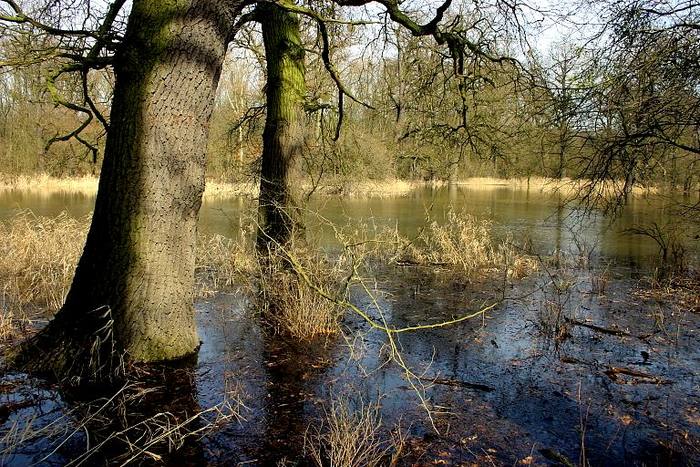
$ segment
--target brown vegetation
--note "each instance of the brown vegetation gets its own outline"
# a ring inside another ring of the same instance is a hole
[[[506,276],[513,279],[521,278],[538,269],[538,261],[516,245],[511,237],[499,240],[493,235],[493,223],[487,220],[480,220],[472,215],[449,210],[445,224],[429,219],[427,227],[423,228],[415,239],[408,239],[400,234],[396,229],[387,229],[380,234],[375,254],[390,262],[402,265],[415,265],[432,266],[446,269],[466,280],[505,272]],[[386,247],[394,244],[394,249]]]
[[[27,211],[23,211],[7,222],[0,222],[0,236],[4,240],[0,245],[0,284],[2,284],[2,299],[0,303],[1,341],[6,341],[15,336],[18,331],[27,329],[32,320],[56,311],[62,304],[71,282],[76,264],[82,249],[89,218],[75,219],[64,213],[55,218],[38,217]]]
[[[309,427],[305,439],[305,450],[318,467],[333,466],[362,467],[366,466],[395,465],[398,458],[401,454],[405,440],[402,432],[398,428],[390,439],[382,439],[381,432],[381,419],[378,405],[361,403],[356,407],[346,398],[339,398],[331,401],[318,425]]]
[[[287,256],[281,253],[272,253],[264,257],[257,275],[258,293],[257,307],[263,318],[272,328],[274,332],[291,337],[298,341],[307,341],[321,336],[335,334],[340,331],[339,323],[344,310],[341,304],[327,299],[315,290],[300,277],[297,268],[302,268],[307,277],[313,278],[314,284],[328,296],[333,297],[343,293],[342,282],[342,271],[319,254],[302,248],[295,248],[289,254],[293,255],[296,264],[292,268]]]

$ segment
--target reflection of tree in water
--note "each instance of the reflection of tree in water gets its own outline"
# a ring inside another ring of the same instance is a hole
[[[86,436],[86,443],[80,452],[61,453],[75,464],[102,464],[138,462],[147,464],[164,462],[169,463],[199,465],[205,464],[203,449],[199,441],[201,436],[221,425],[235,420],[238,416],[235,405],[226,400],[217,406],[203,409],[197,404],[194,371],[196,362],[192,360],[174,366],[156,365],[139,368],[136,380],[132,380],[117,390],[86,388],[66,392],[64,396],[76,427],[74,433],[83,432]],[[59,443],[59,449],[65,443]]]
[[[304,437],[310,421],[314,416],[315,410],[306,403],[313,402],[314,390],[314,378],[332,361],[328,356],[329,342],[317,341],[304,344],[293,344],[285,341],[277,336],[267,336],[266,340],[263,360],[268,372],[268,400],[264,440],[261,452],[261,461],[276,462],[284,459],[294,461],[303,458]]]

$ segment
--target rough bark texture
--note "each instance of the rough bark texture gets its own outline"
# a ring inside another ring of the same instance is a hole
[[[49,325],[31,344],[53,356],[45,362],[24,362],[32,366],[44,366],[59,373],[80,374],[88,367],[97,372],[95,359],[105,364],[104,350],[93,348],[109,344],[107,351],[125,355],[129,361],[146,362],[176,359],[192,353],[198,348],[193,305],[196,228],[204,185],[205,151],[213,100],[234,15],[233,2],[222,0],[135,0],[124,39],[115,64],[116,80],[109,132],[94,213],[86,244],[64,306]]]
[[[263,138],[263,148],[260,186],[258,247],[265,251],[277,243],[285,245],[303,230],[298,201],[298,188],[293,185],[295,181],[293,173],[304,143],[305,134],[303,108],[306,91],[305,81],[304,50],[301,42],[298,16],[272,4],[261,4],[258,8],[266,53],[267,71],[267,81],[266,96],[267,112]]]

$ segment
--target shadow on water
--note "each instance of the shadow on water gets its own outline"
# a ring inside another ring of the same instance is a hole
[[[437,410],[433,415],[439,433],[434,432],[415,393],[396,364],[387,364],[386,335],[370,330],[362,320],[350,315],[344,323],[348,337],[299,348],[267,336],[250,313],[243,293],[221,294],[197,304],[199,329],[203,341],[197,364],[174,369],[152,370],[137,388],[86,423],[78,423],[95,412],[104,398],[87,405],[85,395],[68,394],[15,374],[4,376],[0,401],[4,435],[16,424],[32,421],[35,430],[53,423],[62,429],[49,430],[2,458],[5,465],[23,465],[39,461],[46,465],[63,465],[116,432],[168,412],[171,426],[227,399],[236,401],[241,418],[229,418],[214,431],[154,446],[139,455],[139,463],[167,462],[173,465],[273,465],[282,460],[298,462],[304,459],[304,435],[310,425],[317,424],[329,399],[341,394],[365,401],[380,400],[382,423],[387,430],[400,423],[409,434],[402,465],[424,465],[430,462],[493,464],[589,462],[594,465],[691,465],[699,461],[698,383],[697,312],[684,315],[662,330],[650,315],[628,299],[630,280],[620,280],[604,297],[586,292],[570,303],[574,313],[588,309],[587,317],[605,328],[626,330],[622,335],[610,335],[574,325],[565,340],[555,345],[538,331],[538,296],[510,301],[484,318],[451,327],[400,335],[399,344],[406,362],[425,378],[425,394]],[[383,272],[374,293],[386,319],[393,326],[443,320],[492,299],[502,292],[489,283],[458,285],[429,273],[397,269]],[[146,437],[159,432],[155,425],[144,424],[140,430],[119,437],[95,451],[84,465],[101,465],[109,460],[130,458]],[[655,376],[656,380],[623,377],[616,380],[605,373],[613,366]],[[353,300],[376,316],[379,312],[367,297],[355,290]],[[512,298],[534,288],[533,282],[508,286]],[[206,415],[187,426],[189,431],[198,430],[214,419]],[[167,450],[181,447],[172,455]]]
[[[1,465],[117,465],[135,462],[148,465],[173,462],[200,465],[205,462],[204,451],[196,433],[205,431],[209,420],[205,417],[192,416],[202,411],[198,401],[195,380],[196,361],[192,360],[174,365],[156,365],[143,367],[119,388],[50,386],[24,375],[6,375],[3,379],[3,393],[0,397],[4,409]]]
[[[174,455],[167,451],[180,445],[167,443],[140,455],[139,463],[167,462],[173,465],[272,465],[284,459],[303,464],[304,433],[324,414],[324,404],[341,394],[362,401],[380,401],[383,426],[387,430],[399,423],[409,434],[401,465],[451,464],[506,465],[551,464],[632,465],[700,465],[700,350],[697,345],[700,316],[697,311],[683,311],[655,301],[638,299],[632,294],[638,275],[647,274],[654,247],[642,239],[621,237],[594,220],[577,232],[568,227],[571,211],[556,209],[556,200],[538,193],[517,196],[507,189],[484,193],[454,190],[431,197],[430,192],[398,200],[328,201],[324,206],[333,220],[371,218],[380,225],[397,225],[407,235],[424,221],[424,205],[442,214],[450,203],[463,206],[478,217],[494,218],[502,233],[530,233],[536,251],[545,255],[558,250],[576,250],[580,241],[599,244],[598,252],[589,267],[566,272],[570,288],[563,306],[569,322],[561,340],[546,336],[543,311],[552,299],[548,278],[538,274],[521,282],[507,283],[505,290],[490,282],[448,280],[433,272],[412,268],[390,268],[376,271],[376,302],[392,327],[437,322],[477,309],[504,295],[511,298],[484,317],[450,327],[400,335],[400,349],[408,365],[423,376],[422,389],[436,411],[433,415],[438,432],[434,431],[415,392],[396,363],[388,362],[387,337],[351,314],[344,321],[346,336],[300,348],[267,336],[252,314],[244,291],[219,294],[196,304],[201,345],[197,364],[171,371],[153,372],[116,412],[102,412],[84,427],[78,422],[97,405],[89,396],[70,394],[21,375],[7,374],[0,381],[0,428],[4,453],[0,463],[8,465],[64,465],[115,432],[167,412],[180,421],[229,399],[241,416],[220,422],[216,430],[187,438]],[[204,231],[230,233],[232,219],[239,219],[228,205],[211,205],[203,210]],[[99,465],[135,450],[122,439],[104,445],[84,465]],[[636,206],[623,221],[629,223],[661,215],[655,207]],[[591,276],[605,270],[611,279],[605,294],[591,291]],[[354,289],[351,299],[377,317],[380,310],[364,293]],[[217,418],[213,411],[189,425],[190,432],[203,427]],[[616,374],[611,369],[624,369],[638,375]]]

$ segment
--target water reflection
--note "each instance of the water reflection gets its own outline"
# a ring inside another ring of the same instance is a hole
[[[623,231],[631,226],[655,222],[661,225],[682,223],[693,220],[680,218],[669,206],[669,199],[636,197],[630,198],[629,204],[612,224],[609,219],[601,215],[588,216],[573,204],[563,204],[563,198],[559,194],[515,189],[508,187],[493,187],[487,190],[458,185],[442,188],[428,188],[412,192],[407,196],[396,198],[343,199],[318,197],[312,200],[309,211],[316,210],[331,221],[341,226],[358,226],[361,220],[378,229],[396,226],[404,235],[413,236],[425,222],[427,217],[442,222],[450,208],[462,210],[479,218],[494,220],[497,234],[511,233],[516,237],[527,235],[538,253],[548,254],[556,250],[574,250],[582,244],[597,245],[599,258],[637,266],[649,267],[658,249],[651,239],[638,236],[623,235]],[[88,214],[92,210],[94,199],[80,195],[54,194],[50,196],[17,192],[0,193],[0,218],[7,217],[21,209],[30,209],[38,215],[54,216],[65,210],[71,215],[78,217]],[[243,197],[205,202],[200,213],[200,231],[207,233],[217,233],[236,238],[240,237],[240,226],[245,224],[245,216],[254,211],[254,201]],[[323,247],[332,247],[336,244],[332,229],[321,226],[311,233],[318,239]],[[700,242],[690,241],[690,254],[697,256]],[[319,224],[312,215],[309,221],[312,226]]]
[[[619,230],[635,223],[676,221],[662,203],[636,199],[610,229],[608,220],[599,216],[583,219],[581,210],[562,205],[558,196],[501,188],[485,191],[456,186],[437,190],[426,189],[398,199],[318,199],[312,205],[333,221],[347,226],[369,218],[376,226],[398,226],[405,235],[413,235],[425,221],[426,212],[440,222],[451,206],[494,221],[499,235],[529,235],[537,252],[576,251],[584,245],[599,245],[593,267],[608,267],[616,279],[605,297],[590,293],[590,270],[573,271],[573,295],[567,306],[572,316],[629,331],[629,336],[605,336],[582,327],[572,328],[570,338],[556,347],[538,331],[538,310],[546,297],[531,292],[538,284],[531,281],[508,285],[507,296],[530,298],[508,301],[484,318],[451,327],[402,335],[398,338],[405,361],[428,380],[437,376],[445,381],[424,387],[426,397],[444,412],[435,416],[441,435],[436,436],[401,368],[387,363],[386,337],[350,314],[343,323],[350,339],[299,349],[268,337],[251,314],[245,294],[241,290],[197,302],[198,329],[202,344],[197,365],[174,373],[176,378],[155,372],[153,376],[166,378],[149,387],[167,389],[144,394],[144,399],[129,403],[128,412],[87,429],[92,443],[125,426],[167,411],[181,418],[216,405],[229,396],[244,404],[243,421],[232,420],[201,440],[193,438],[172,462],[178,464],[231,464],[269,465],[285,456],[295,461],[302,456],[303,434],[324,413],[320,403],[345,392],[365,401],[381,400],[381,416],[388,428],[402,420],[411,422],[410,435],[416,439],[429,439],[433,450],[443,445],[459,459],[477,461],[486,453],[498,463],[513,464],[540,449],[552,449],[575,461],[580,453],[581,427],[584,422],[592,463],[637,463],[659,458],[657,440],[673,444],[685,433],[691,443],[700,436],[691,411],[698,401],[698,314],[667,314],[660,325],[658,305],[646,308],[629,298],[633,275],[650,267],[657,247],[646,239],[621,235]],[[395,327],[445,320],[500,297],[502,291],[492,284],[449,282],[430,272],[393,268],[377,272],[376,299],[386,320]],[[236,236],[251,201],[239,199],[205,203],[201,215],[201,228],[205,232]],[[91,211],[91,199],[77,197],[33,198],[25,196],[12,199],[2,196],[0,216],[8,216],[19,206],[52,216],[65,209],[77,217]],[[652,355],[642,369],[674,382],[668,385],[616,384],[604,374],[609,366],[637,367],[641,350]],[[86,438],[78,430],[75,440],[58,449],[52,458],[57,465],[84,449]],[[18,454],[9,462],[19,466],[40,459],[56,445],[37,441],[28,454]],[[80,399],[57,395],[37,412],[41,415],[76,407]],[[355,289],[351,299],[377,318],[379,310],[365,294]],[[30,409],[15,408],[3,425],[4,431],[16,420],[31,419]],[[334,246],[330,230],[319,228],[315,233],[323,246]],[[3,407],[18,403],[16,391],[1,400]],[[40,392],[34,383],[27,386],[35,398]],[[94,460],[108,458],[107,449]],[[144,455],[141,461],[154,461],[154,456]],[[493,391],[480,390],[477,385],[493,387]],[[124,442],[114,445],[123,451]]]

